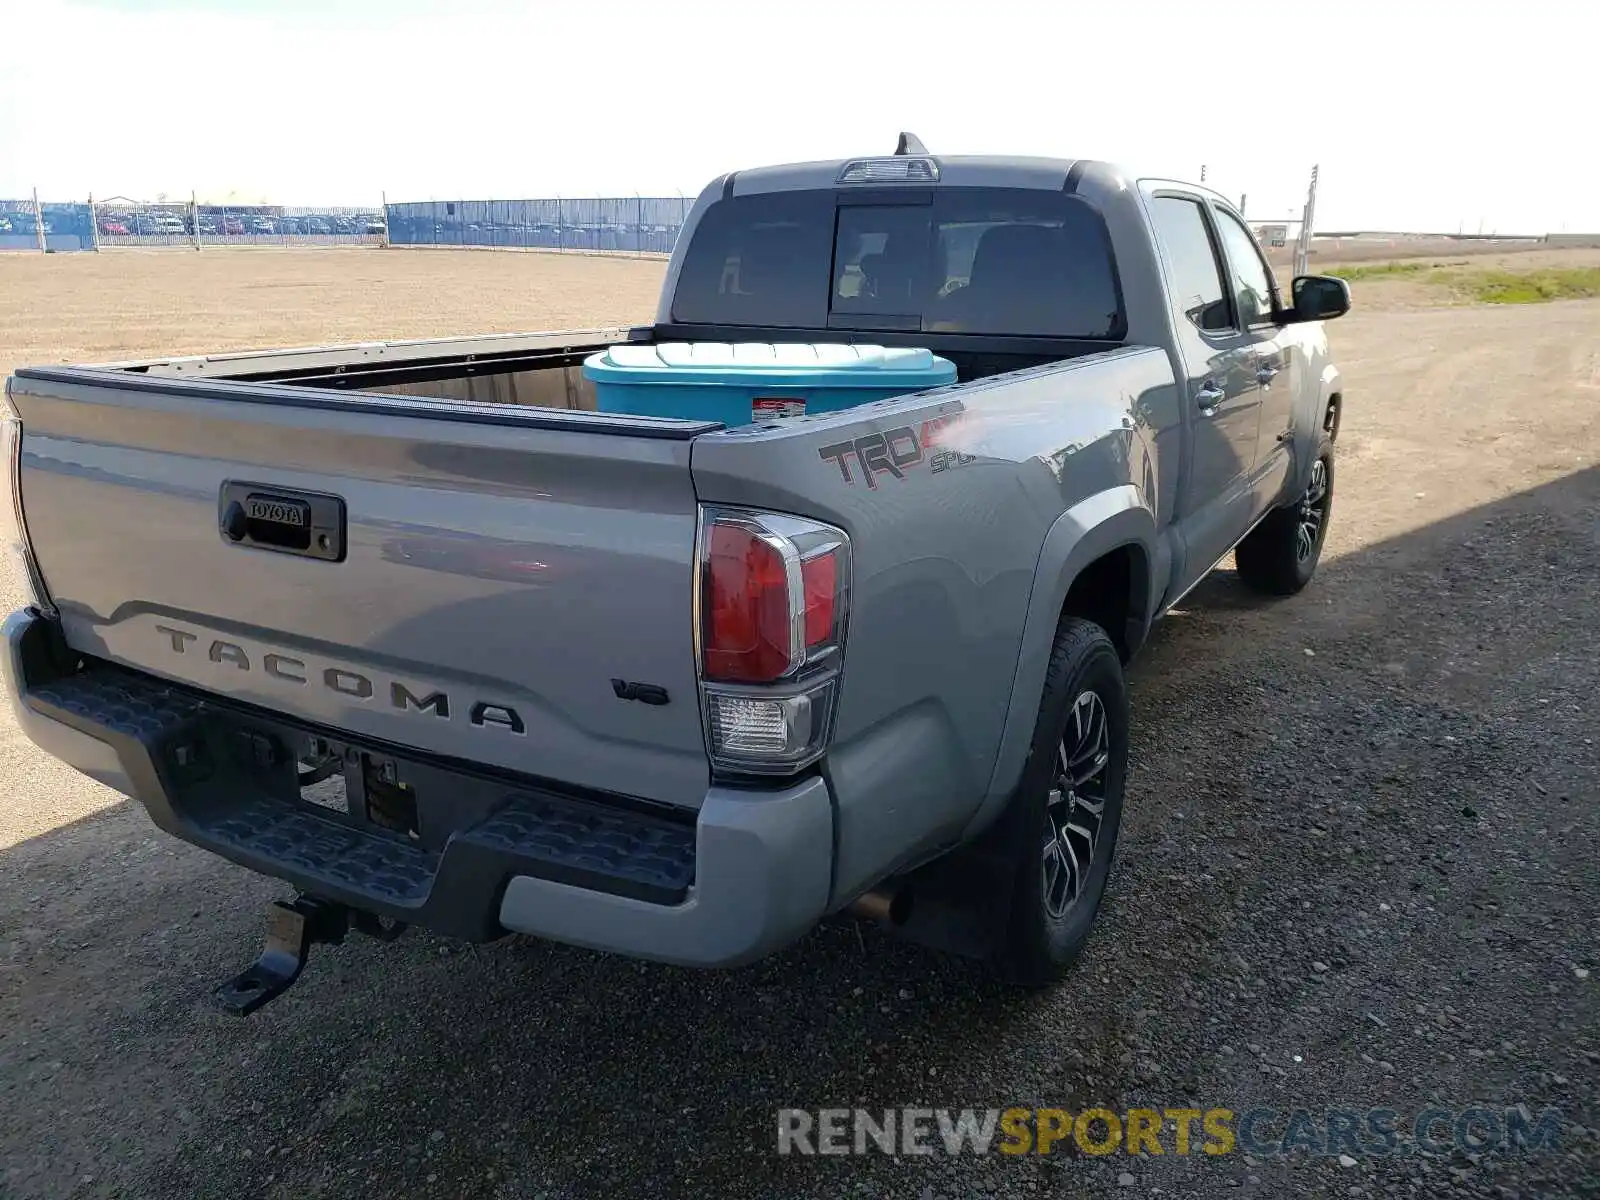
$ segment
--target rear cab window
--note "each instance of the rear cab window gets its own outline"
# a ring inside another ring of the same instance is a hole
[[[1120,339],[1127,329],[1108,235],[1099,214],[1084,201],[1064,193],[1004,188],[906,189],[903,197],[879,188],[866,195],[818,190],[722,199],[707,210],[685,254],[671,309],[674,321],[689,324],[899,331],[1098,340]]]
[[[705,211],[688,247],[673,297],[673,320],[694,324],[821,327],[826,325],[829,272],[833,246],[833,207],[830,193],[802,191],[769,193],[721,200]]]

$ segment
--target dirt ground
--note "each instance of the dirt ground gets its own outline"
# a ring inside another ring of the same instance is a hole
[[[125,250],[79,255],[0,254],[0,377],[21,364],[99,362],[232,350],[605,325],[652,319],[665,260],[533,253],[351,249]],[[1442,305],[1449,296],[1413,279],[1360,280],[1355,286],[1358,306],[1366,310]],[[1600,266],[1600,248],[1482,252],[1469,257],[1474,269]],[[1462,261],[1468,254],[1447,248],[1441,252],[1416,251],[1416,256],[1443,263]],[[1365,247],[1348,246],[1340,262],[1369,261]],[[1288,275],[1287,258],[1272,259],[1280,276]],[[1335,262],[1312,261],[1313,270]]]
[[[1460,240],[1432,237],[1314,237],[1309,253],[1311,269],[1315,270],[1319,264],[1351,264],[1433,257],[1445,258],[1518,257],[1524,254],[1561,255],[1583,250],[1600,248],[1600,234],[1581,247],[1571,242],[1560,248],[1544,249],[1539,242],[1495,240]],[[1284,263],[1290,262],[1290,246],[1270,253],[1281,256]],[[1568,265],[1564,263],[1548,263],[1545,265]]]
[[[266,903],[286,890],[158,833],[139,809],[45,758],[0,721],[0,1197],[612,1196],[899,1197],[1039,1196],[1592,1197],[1600,1193],[1600,794],[1596,596],[1600,567],[1600,300],[1513,307],[1415,308],[1377,282],[1356,288],[1358,310],[1329,328],[1347,384],[1331,533],[1317,581],[1297,599],[1262,603],[1221,569],[1162,627],[1132,672],[1135,762],[1112,896],[1083,961],[1050,993],[1013,995],[970,968],[846,925],[828,926],[772,960],[734,973],[698,974],[515,939],[476,949],[413,933],[388,947],[361,938],[319,954],[292,993],[243,1024],[210,1009],[208,989],[255,954]],[[648,317],[661,264],[552,256],[319,252],[0,258],[0,366],[248,346],[593,324]],[[1397,1110],[1402,1126],[1428,1107],[1559,1108],[1566,1118],[1555,1149],[1339,1160],[1333,1157],[778,1158],[774,1113],[778,1107],[1084,1105]]]
[[[462,334],[563,329],[651,319],[666,260],[537,253],[347,249],[124,250],[68,255],[0,254],[0,376],[23,364],[112,361],[180,354]]]

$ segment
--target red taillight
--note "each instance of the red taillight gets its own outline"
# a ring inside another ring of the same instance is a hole
[[[824,756],[831,738],[848,616],[852,566],[850,540],[844,530],[808,518],[764,511],[706,506],[700,510],[699,569],[695,602],[699,613],[701,697],[708,754],[714,769],[788,776]]]
[[[829,550],[802,563],[805,620],[804,641],[807,648],[824,645],[833,633],[838,577],[836,551]]]
[[[700,588],[702,672],[706,682],[768,684],[810,676],[840,652],[849,584],[849,542],[843,531],[807,519],[745,510],[709,510],[704,518]]]
[[[703,652],[705,678],[729,682],[769,682],[779,679],[791,668],[793,647],[786,564],[778,548],[744,525],[719,523],[710,525],[704,572]],[[807,634],[811,629],[808,609]]]

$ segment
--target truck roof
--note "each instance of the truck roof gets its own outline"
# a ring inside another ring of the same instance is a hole
[[[733,172],[712,184],[726,195],[835,187],[848,167],[857,164],[901,164],[912,162],[930,164],[938,185],[964,187],[995,187],[1064,190],[1070,176],[1074,181],[1089,172],[1117,178],[1123,173],[1108,164],[1090,160],[1016,156],[864,155],[845,158],[763,167]]]
[[[983,155],[959,156],[929,155],[871,155],[760,167],[730,172],[709,184],[705,193],[732,196],[812,189],[832,189],[839,186],[846,169],[855,164],[891,164],[917,160],[931,165],[936,177],[924,181],[934,186],[1006,188],[1085,192],[1101,197],[1112,196],[1142,179],[1174,184],[1205,193],[1223,204],[1231,203],[1225,197],[1202,184],[1143,175],[1112,163],[1092,159]],[[884,180],[880,182],[889,187],[920,181]]]

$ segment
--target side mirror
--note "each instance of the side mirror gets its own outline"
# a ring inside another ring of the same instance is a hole
[[[1350,292],[1346,281],[1335,276],[1308,275],[1295,277],[1291,283],[1292,309],[1283,315],[1286,324],[1333,319],[1346,314],[1350,308]]]

